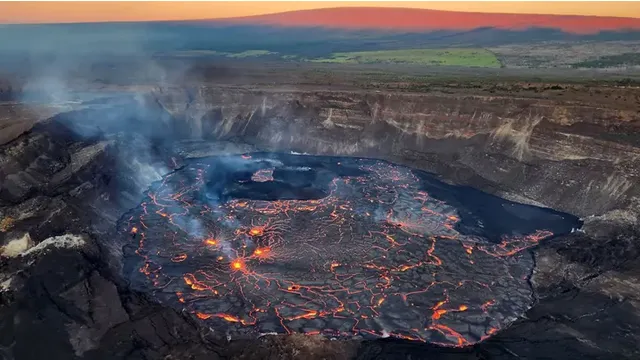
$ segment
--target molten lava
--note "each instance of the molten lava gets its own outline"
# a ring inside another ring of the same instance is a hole
[[[253,200],[254,189],[237,198],[211,196],[214,190],[224,194],[226,189],[211,189],[209,179],[225,178],[216,160],[196,162],[169,175],[151,190],[142,205],[123,218],[122,230],[131,246],[126,263],[135,268],[131,276],[142,289],[152,288],[155,295],[234,335],[270,332],[346,335],[386,336],[456,346],[473,344],[495,333],[511,317],[525,311],[532,302],[532,292],[528,279],[534,262],[524,250],[553,234],[549,231],[531,231],[526,235],[504,235],[494,240],[458,230],[466,215],[423,188],[423,180],[409,169],[380,161],[356,159],[313,158],[319,170],[301,165],[306,156],[281,157],[270,163],[268,171],[253,170],[243,179],[247,167],[264,160],[246,154],[225,162],[237,167],[237,176],[228,176],[236,182],[223,185],[231,188],[259,184],[256,188],[274,192],[282,182],[288,200]],[[325,189],[323,198],[291,199],[291,194],[309,194],[314,187]]]
[[[231,268],[234,270],[239,270],[237,271],[245,270],[245,265],[244,261],[240,260],[241,259],[237,259],[231,262]]]
[[[269,257],[271,250],[269,247],[265,247],[261,248],[256,248],[253,254],[255,257],[260,258],[264,258],[262,259]]]
[[[274,181],[273,174],[273,169],[262,169],[257,171],[252,175],[251,179],[256,182],[263,182]]]

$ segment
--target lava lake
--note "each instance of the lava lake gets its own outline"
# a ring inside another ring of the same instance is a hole
[[[150,188],[140,206],[124,215],[118,226],[126,240],[124,274],[133,288],[149,292],[160,301],[185,310],[231,337],[256,336],[262,333],[296,333],[375,337],[388,336],[449,346],[468,346],[492,335],[529,309],[534,299],[529,279],[535,262],[527,249],[550,237],[565,234],[582,225],[577,217],[548,209],[518,204],[469,188],[445,184],[427,173],[375,159],[266,153],[251,153],[191,160],[185,166],[169,174]]]

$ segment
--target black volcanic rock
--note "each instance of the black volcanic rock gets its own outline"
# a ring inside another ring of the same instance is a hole
[[[118,226],[125,249],[123,274],[134,289],[151,293],[160,301],[187,311],[233,338],[266,333],[320,333],[337,336],[392,337],[457,346],[473,344],[497,331],[529,308],[533,291],[528,280],[535,263],[527,250],[546,238],[566,234],[581,226],[576,217],[545,209],[511,203],[475,190],[447,185],[429,175],[383,161],[369,159],[259,153],[192,160],[151,187],[139,207],[125,214]]]
[[[11,349],[14,359],[39,359],[43,358],[64,359],[86,358],[97,359],[162,357],[175,347],[202,345],[197,326],[188,318],[146,300],[144,296],[128,291],[124,284],[116,282],[105,265],[104,260],[108,256],[89,237],[83,236],[84,245],[72,248],[58,248],[55,244],[19,259],[13,259],[8,263],[26,262],[31,264],[12,277],[11,298],[4,301],[9,303],[2,307],[2,321],[0,331],[4,348]],[[38,339],[39,346],[33,346],[34,339]]]
[[[244,95],[248,104],[232,108],[222,102],[201,124],[160,101],[119,99],[113,103],[92,104],[92,110],[59,114],[0,147],[0,240],[3,247],[0,259],[0,355],[8,359],[201,359],[250,358],[467,359],[564,358],[605,359],[638,359],[639,323],[637,224],[630,220],[637,191],[633,146],[606,139],[591,127],[587,143],[583,135],[553,128],[559,124],[541,122],[527,135],[529,148],[521,154],[513,151],[524,125],[515,122],[507,126],[488,116],[475,115],[474,122],[453,121],[434,110],[433,118],[421,122],[426,109],[393,108],[409,100],[387,97],[377,111],[375,97],[369,98],[371,106],[366,112],[358,95],[334,97],[320,102],[318,93],[295,101],[289,92],[286,101],[268,103],[262,116],[262,96]],[[185,158],[245,152],[257,149],[381,157],[440,173],[444,178],[507,196],[515,194],[586,217],[584,231],[544,241],[529,254],[536,264],[530,279],[534,306],[508,327],[471,347],[449,348],[399,340],[324,339],[312,336],[271,337],[228,342],[220,328],[210,328],[191,314],[165,307],[146,294],[135,291],[122,276],[122,239],[115,226],[123,214],[137,206],[152,183],[185,164]],[[632,116],[624,112],[615,114],[594,110],[593,117],[603,122]],[[229,142],[204,143],[192,131],[207,129],[206,139],[244,141],[252,145]],[[429,130],[429,137],[416,134],[405,123]],[[501,128],[503,132],[485,133],[482,126]],[[461,107],[459,115],[476,100],[467,99]],[[163,119],[155,130],[148,128],[155,118]],[[421,102],[445,107],[447,100]],[[335,108],[328,125],[325,107]],[[364,117],[363,113],[376,114],[378,123]],[[233,90],[224,90],[231,102],[235,101]],[[374,142],[384,132],[386,141]],[[486,99],[488,108],[497,104]],[[464,135],[469,127],[476,133]]]

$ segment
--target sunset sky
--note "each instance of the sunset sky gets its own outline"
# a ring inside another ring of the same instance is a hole
[[[336,1],[314,2],[296,1],[298,2],[237,1],[239,2],[0,2],[0,23],[49,23],[72,22],[135,21],[206,19],[227,18],[275,13],[287,11],[335,7],[352,7],[356,6],[377,7],[401,7],[459,11],[544,14],[613,16],[640,18],[640,2],[478,2],[459,1],[439,2],[435,1],[415,2],[388,1],[382,2],[346,2]]]

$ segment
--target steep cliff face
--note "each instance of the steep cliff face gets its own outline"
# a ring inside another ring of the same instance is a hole
[[[640,114],[632,109],[616,109],[593,103],[482,95],[455,96],[444,94],[393,94],[346,92],[285,92],[238,89],[201,89],[194,91],[179,89],[164,89],[151,94],[178,122],[186,123],[184,136],[194,138],[241,141],[268,150],[378,157],[409,165],[433,172],[452,182],[471,185],[509,198],[541,204],[583,216],[599,215],[615,209],[635,208],[639,193],[640,137],[634,137],[640,130]]]
[[[0,300],[0,353],[16,359],[38,358],[53,353],[62,358],[255,358],[256,354],[268,358],[360,358],[419,358],[426,353],[448,358],[519,358],[579,356],[586,358],[636,358],[640,331],[638,256],[640,252],[637,224],[640,200],[640,117],[633,105],[620,98],[615,105],[600,98],[590,101],[576,93],[567,100],[489,94],[395,93],[236,87],[175,87],[73,105],[73,110],[52,116],[29,115],[25,124],[12,115],[0,122],[0,126],[18,126],[0,141]],[[584,232],[558,238],[530,252],[537,264],[530,279],[538,301],[525,317],[474,348],[448,349],[391,341],[337,342],[307,337],[268,338],[255,342],[227,342],[222,335],[204,327],[189,315],[169,310],[130,290],[119,274],[122,246],[112,237],[118,218],[138,203],[145,189],[164,174],[179,166],[184,158],[257,150],[374,157],[433,172],[448,182],[471,186],[517,201],[544,205],[585,217]],[[38,336],[49,340],[41,350],[31,348],[29,341]],[[638,89],[627,89],[629,99],[637,98]]]

